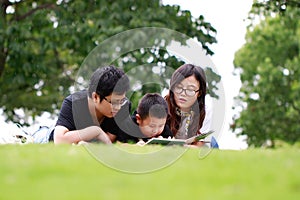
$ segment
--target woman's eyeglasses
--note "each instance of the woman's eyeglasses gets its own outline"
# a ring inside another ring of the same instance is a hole
[[[190,89],[189,88],[185,89],[183,87],[179,86],[175,86],[173,90],[175,93],[180,94],[184,91],[186,95],[190,97],[195,96],[196,93],[199,92],[200,89],[196,90]]]

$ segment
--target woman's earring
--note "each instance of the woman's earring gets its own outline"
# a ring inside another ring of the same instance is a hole
[[[202,94],[202,92],[200,90],[198,96],[199,98]]]

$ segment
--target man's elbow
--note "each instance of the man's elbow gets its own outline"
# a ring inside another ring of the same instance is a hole
[[[55,134],[54,132],[54,139],[53,137],[54,141],[53,139],[55,145],[56,144],[63,144],[70,143],[66,141],[62,135],[58,134]]]
[[[67,135],[66,134],[69,130],[64,127],[56,127],[54,131],[53,140],[54,144],[70,144],[74,142],[70,141],[69,142],[69,138],[65,136]]]

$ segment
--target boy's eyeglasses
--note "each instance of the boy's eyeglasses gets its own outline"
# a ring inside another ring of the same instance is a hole
[[[120,100],[114,101],[108,100],[105,96],[104,98],[105,100],[113,106],[123,106],[129,101],[126,97]]]
[[[199,92],[200,89],[196,90],[190,89],[186,88],[188,89],[184,89],[184,88],[179,86],[175,86],[173,90],[175,93],[180,94],[184,91],[186,95],[190,97],[194,96],[197,92]]]

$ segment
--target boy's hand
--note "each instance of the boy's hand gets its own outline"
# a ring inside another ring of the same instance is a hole
[[[141,146],[145,145],[145,142],[141,139],[135,144]]]

